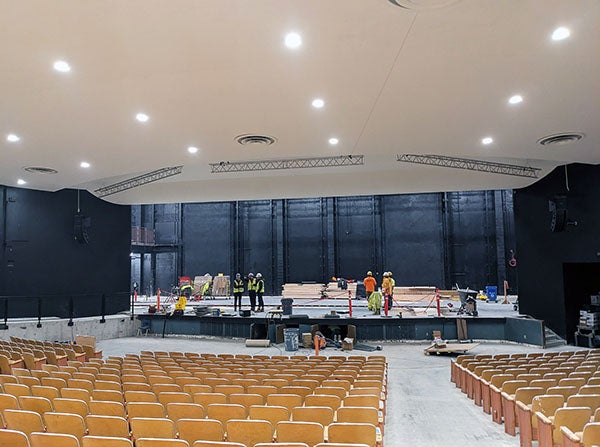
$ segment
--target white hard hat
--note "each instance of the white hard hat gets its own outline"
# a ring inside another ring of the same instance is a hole
[[[256,276],[258,278],[262,278],[262,274],[261,273],[257,273]]]
[[[249,273],[248,275],[249,277],[253,277],[255,275],[253,273]]]

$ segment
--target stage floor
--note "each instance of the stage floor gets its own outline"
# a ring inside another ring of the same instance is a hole
[[[293,303],[293,313],[307,315],[313,318],[322,318],[333,310],[343,318],[349,314],[348,300],[342,299],[296,299]],[[394,318],[401,312],[403,318],[421,318],[429,316],[437,316],[436,302],[428,300],[413,302],[397,301],[388,314]],[[477,301],[477,306],[479,317],[502,318],[519,316],[519,312],[514,310],[512,302],[516,301],[517,296],[509,296],[510,304],[501,304],[503,297],[496,302]],[[220,297],[195,301],[189,301],[185,313],[189,315],[195,315],[193,306],[208,306],[212,308],[219,308],[221,315],[237,316],[233,310],[233,298]],[[367,301],[353,299],[352,304],[353,318],[386,318],[381,315],[374,315],[367,307]],[[442,317],[456,317],[460,302],[449,300],[441,300],[440,305]],[[281,306],[281,296],[264,296],[265,306],[265,312],[255,312],[253,316],[264,317],[269,310],[274,310]],[[141,296],[135,303],[135,314],[146,313],[149,305],[156,304],[156,296],[149,297]],[[171,311],[174,305],[174,300],[163,297],[161,299],[161,306]],[[249,309],[249,298],[245,295],[242,299],[243,309]]]

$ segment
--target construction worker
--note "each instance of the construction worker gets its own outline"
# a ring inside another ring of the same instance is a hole
[[[234,311],[239,310],[241,311],[242,306],[241,304],[242,296],[244,289],[244,282],[241,277],[241,273],[237,273],[233,282],[234,307]]]
[[[377,285],[377,283],[376,279],[375,279],[372,274],[372,270],[367,272],[367,276],[368,277],[364,278],[363,283],[365,287],[367,300],[369,299],[370,295],[370,294],[374,292]]]
[[[258,306],[257,310],[260,312],[264,312],[264,305],[263,296],[265,288],[264,285],[264,280],[261,273],[257,273],[256,278],[256,293],[258,300]]]
[[[382,287],[382,291],[384,299],[388,299],[389,296],[391,292],[391,283],[389,273],[387,271],[383,273]],[[389,305],[389,300],[388,303]]]
[[[249,296],[250,303],[250,307],[251,311],[255,312],[256,302],[256,280],[253,273],[249,273],[247,276],[247,288]]]
[[[390,282],[390,289],[388,297],[388,309],[391,309],[393,305],[393,296],[395,284],[395,280],[393,279],[393,275],[391,271],[388,271],[388,275]]]
[[[187,281],[183,283],[180,288],[180,295],[186,297],[186,299],[189,299],[192,293],[192,291],[193,289],[191,284]]]

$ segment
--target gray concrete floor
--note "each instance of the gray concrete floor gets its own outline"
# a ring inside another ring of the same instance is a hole
[[[452,447],[490,447],[519,446],[519,439],[505,434],[503,426],[493,423],[490,416],[485,414],[477,407],[450,382],[450,356],[424,356],[423,349],[429,345],[420,343],[383,343],[383,351],[375,351],[374,354],[387,356],[389,366],[387,410],[384,442],[387,447],[405,446]],[[282,345],[273,345],[268,348],[246,348],[243,340],[173,336],[164,339],[152,336],[113,339],[99,342],[105,357],[113,355],[122,356],[127,353],[138,353],[142,350],[187,351],[191,352],[264,354],[271,355],[287,354]],[[483,343],[471,351],[472,354],[538,352],[539,348],[506,343]],[[328,347],[322,354],[331,355],[369,354],[361,351],[344,352]],[[301,348],[296,354],[311,354],[310,350]],[[574,347],[560,347],[555,350],[574,350]]]

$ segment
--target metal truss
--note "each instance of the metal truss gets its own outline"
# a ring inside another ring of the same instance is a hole
[[[330,167],[349,166],[360,165],[364,165],[364,155],[343,155],[339,156],[306,158],[276,159],[255,161],[227,162],[210,163],[211,173],[243,172],[254,171],[275,170]]]
[[[130,189],[134,188],[179,174],[183,171],[183,166],[178,166],[176,167],[169,167],[163,168],[144,174],[107,186],[96,189],[95,192],[98,197],[103,197],[121,192]]]
[[[537,178],[540,168],[536,168],[525,166],[500,163],[471,159],[434,155],[403,154],[397,156],[397,161],[443,167],[447,167],[467,170],[493,173],[523,177]]]

